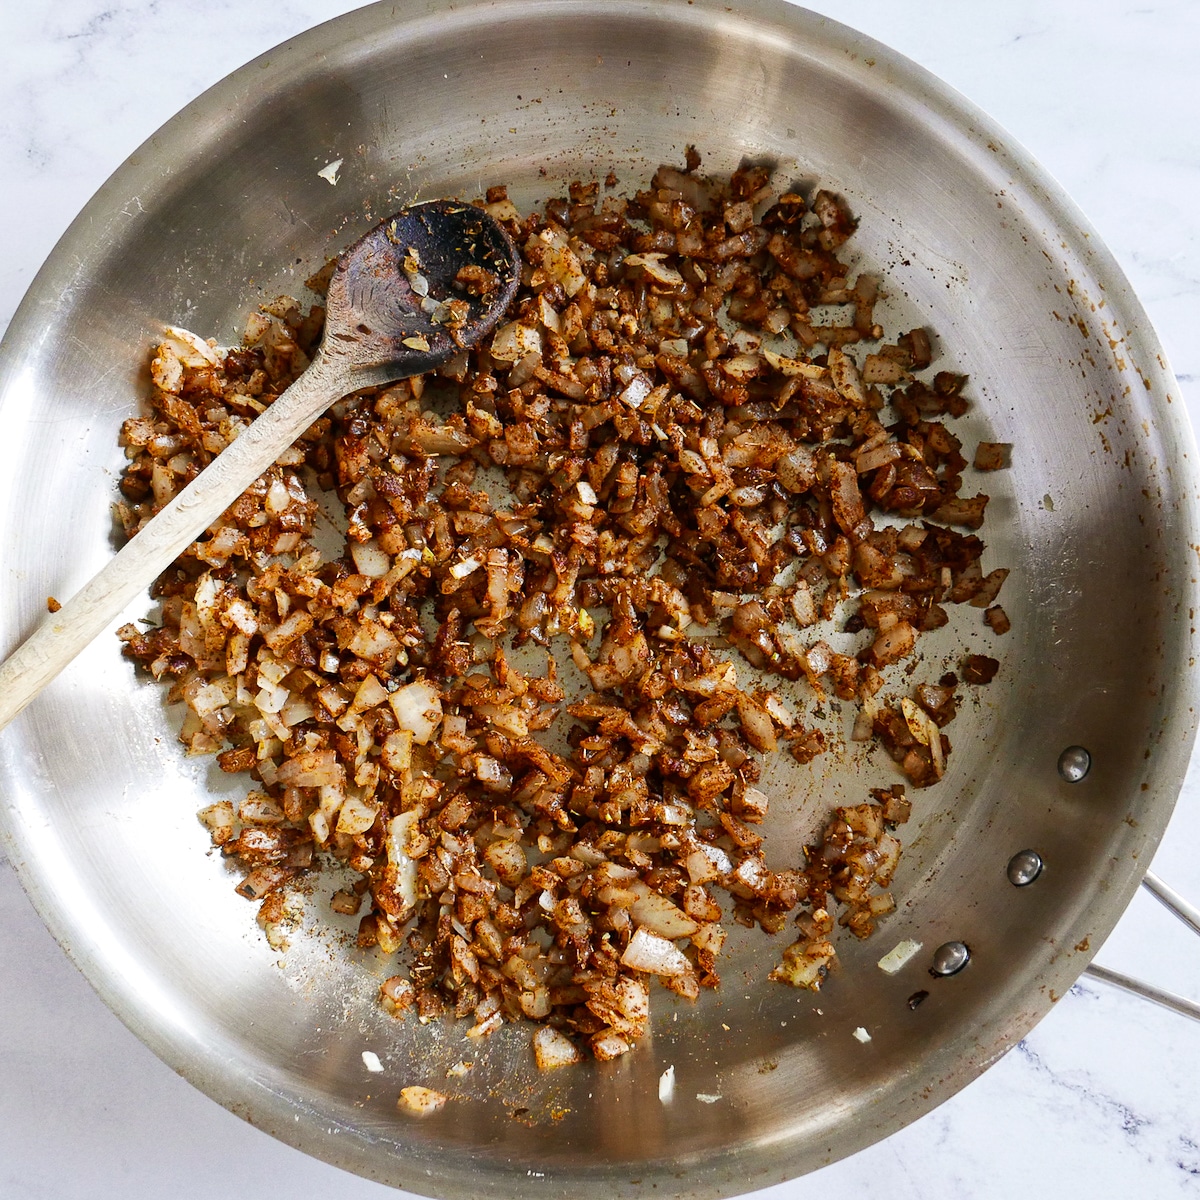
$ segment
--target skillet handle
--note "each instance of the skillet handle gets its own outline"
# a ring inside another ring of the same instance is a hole
[[[1193,930],[1196,934],[1200,936],[1200,911],[1193,906],[1154,874],[1147,872],[1143,880],[1143,886],[1176,916]]]
[[[1200,1021],[1200,1004],[1093,963],[1085,969],[1084,974],[1142,997],[1178,1013]],[[1200,911],[1153,874],[1148,871],[1143,881],[1143,887],[1197,934],[1200,935]]]

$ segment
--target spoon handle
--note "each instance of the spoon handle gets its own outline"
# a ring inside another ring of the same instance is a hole
[[[226,510],[328,406],[360,385],[347,365],[320,352],[307,370],[118,552],[80,591],[49,617],[0,665],[0,726],[4,727],[141,593],[188,546]]]

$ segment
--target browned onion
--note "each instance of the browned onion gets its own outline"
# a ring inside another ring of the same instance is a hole
[[[357,875],[333,894],[332,911],[358,918],[358,943],[396,961],[379,994],[389,1013],[471,1017],[468,1038],[484,1039],[506,1021],[535,1021],[534,1054],[542,1069],[625,1054],[647,1031],[651,978],[686,1000],[717,984],[728,922],[795,934],[771,978],[816,990],[836,956],[835,924],[865,938],[894,905],[889,888],[912,804],[900,783],[831,814],[820,838],[790,863],[771,862],[761,758],[785,749],[803,763],[822,755],[830,739],[811,722],[829,697],[854,705],[851,739],[881,743],[913,788],[944,775],[959,678],[914,679],[922,635],[946,622],[946,604],[977,605],[995,634],[1010,626],[996,600],[1007,571],[982,572],[979,529],[989,497],[959,495],[967,462],[945,419],[966,411],[963,375],[921,376],[935,356],[928,332],[917,328],[886,344],[874,312],[882,281],[851,270],[836,256],[857,225],[844,200],[830,192],[774,194],[768,169],[746,165],[726,180],[705,177],[692,150],[685,169],[662,167],[646,188],[625,197],[587,181],[524,217],[497,186],[484,201],[522,249],[525,287],[494,335],[438,372],[341,400],[156,583],[162,621],[121,630],[127,653],[187,704],[182,741],[256,784],[242,803],[216,802],[200,814],[215,842],[247,871],[237,890],[260,903],[260,921],[279,945],[285,890],[325,852]],[[130,536],[302,371],[315,349],[323,314],[284,297],[250,317],[242,346],[226,352],[183,330],[170,330],[153,356],[151,412],[128,420],[120,518]],[[348,537],[332,554],[317,547],[314,484],[343,505]],[[413,1084],[400,1100],[412,1114],[436,1110],[446,1097]],[[998,660],[971,653],[961,667],[967,683],[990,681]],[[981,443],[976,468],[1007,465],[1007,446]],[[556,662],[572,662],[584,683],[569,697]],[[850,319],[814,325],[818,306],[838,308]],[[458,281],[465,296],[490,286],[473,274]],[[786,699],[772,689],[773,676],[796,682]]]

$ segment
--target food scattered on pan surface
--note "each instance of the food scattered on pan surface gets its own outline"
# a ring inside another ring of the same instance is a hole
[[[432,1115],[444,1106],[448,1098],[445,1094],[420,1085],[411,1085],[401,1089],[397,1104],[400,1109],[414,1116],[421,1117]]]
[[[716,984],[729,921],[785,937],[771,979],[816,990],[835,958],[835,925],[866,938],[886,912],[911,795],[944,775],[961,683],[988,683],[1000,663],[977,653],[934,681],[914,673],[919,638],[947,623],[947,604],[985,607],[992,630],[1008,628],[996,599],[1007,572],[981,570],[986,495],[963,494],[963,449],[946,422],[967,410],[963,376],[937,369],[925,329],[884,332],[874,317],[882,281],[838,259],[857,222],[840,196],[779,190],[763,166],[709,179],[690,150],[686,170],[664,167],[631,198],[587,182],[526,216],[496,187],[484,201],[524,254],[523,286],[507,318],[485,343],[431,375],[355,394],[334,406],[156,582],[157,624],[123,627],[124,651],[187,705],[181,740],[250,783],[244,800],[215,802],[200,814],[216,845],[246,868],[238,892],[259,903],[259,924],[280,945],[289,885],[332,858],[358,876],[330,897],[335,912],[359,917],[358,944],[395,958],[379,1000],[395,1016],[469,1018],[468,1038],[482,1040],[507,1021],[535,1021],[534,1056],[543,1069],[624,1055],[648,1029],[652,981],[687,999]],[[303,371],[320,337],[323,312],[284,297],[251,316],[242,345],[229,351],[172,328],[153,355],[151,413],[125,421],[121,519],[130,537]],[[815,711],[836,701],[855,715],[850,740],[880,745],[897,765],[897,781],[831,813],[819,839],[794,861],[774,861],[760,831],[772,800],[758,784],[772,754],[810,762],[827,748]],[[347,533],[331,551],[320,528],[320,494],[334,497]],[[413,1086],[400,1103],[415,1114],[439,1108],[445,1097]],[[1006,466],[1009,447],[985,442],[975,456],[981,470]],[[830,625],[857,638],[853,653],[831,646]]]
[[[904,939],[895,946],[878,961],[877,966],[887,974],[895,974],[905,966],[922,948],[922,943],[911,939]]]

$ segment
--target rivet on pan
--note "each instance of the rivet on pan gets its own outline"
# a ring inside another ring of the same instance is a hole
[[[1040,875],[1043,869],[1043,860],[1037,852],[1031,849],[1018,852],[1010,860],[1007,867],[1007,876],[1011,884],[1017,887],[1024,887],[1035,881]]]
[[[935,976],[946,977],[954,975],[961,971],[970,961],[970,951],[964,943],[957,941],[952,941],[944,944],[934,951],[930,973]]]
[[[1089,772],[1091,764],[1091,757],[1088,750],[1080,746],[1070,746],[1061,753],[1058,762],[1058,771],[1063,780],[1070,783],[1076,783],[1082,781]]]

